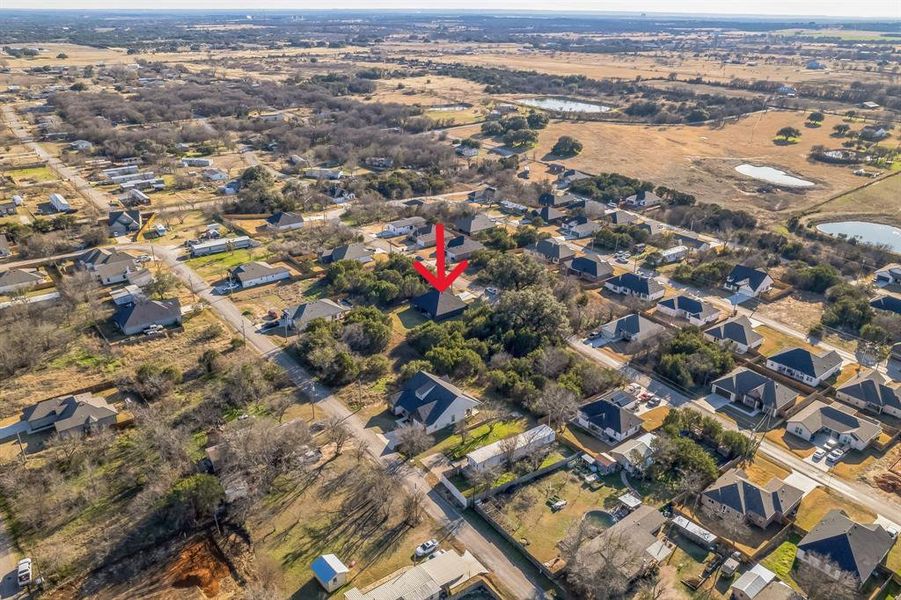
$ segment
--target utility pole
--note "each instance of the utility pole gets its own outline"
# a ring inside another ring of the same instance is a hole
[[[27,459],[24,446],[22,442],[20,432],[17,432],[16,435],[20,451],[22,462],[24,464],[26,463]]]

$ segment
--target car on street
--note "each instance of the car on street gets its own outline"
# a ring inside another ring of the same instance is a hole
[[[416,547],[414,554],[418,558],[422,558],[431,554],[437,550],[439,546],[439,542],[435,539],[430,539]]]

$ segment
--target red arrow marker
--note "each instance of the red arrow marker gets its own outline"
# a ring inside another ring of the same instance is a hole
[[[437,250],[436,257],[436,273],[434,274],[427,269],[421,262],[414,262],[414,267],[422,277],[440,292],[445,291],[460,274],[466,269],[468,262],[463,260],[449,273],[445,273],[445,256],[444,226],[441,224],[436,224],[436,246]]]

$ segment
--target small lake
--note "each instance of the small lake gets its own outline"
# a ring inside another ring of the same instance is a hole
[[[517,102],[527,106],[558,112],[573,113],[601,113],[611,111],[610,107],[599,104],[564,98],[552,97],[546,97],[542,98],[536,98],[522,99]]]
[[[741,174],[752,178],[779,186],[795,188],[805,188],[814,186],[814,183],[809,181],[792,176],[785,172],[771,167],[760,167],[749,164],[741,164],[734,169]]]
[[[817,226],[818,230],[831,235],[843,235],[849,238],[857,238],[869,244],[883,244],[889,246],[894,252],[901,252],[901,228],[883,224],[858,221],[836,222],[824,223]]]

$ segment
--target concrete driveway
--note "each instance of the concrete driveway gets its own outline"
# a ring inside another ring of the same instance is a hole
[[[0,428],[0,441],[4,441],[10,438],[14,437],[18,434],[24,434],[30,431],[27,421],[21,420],[11,424]]]

